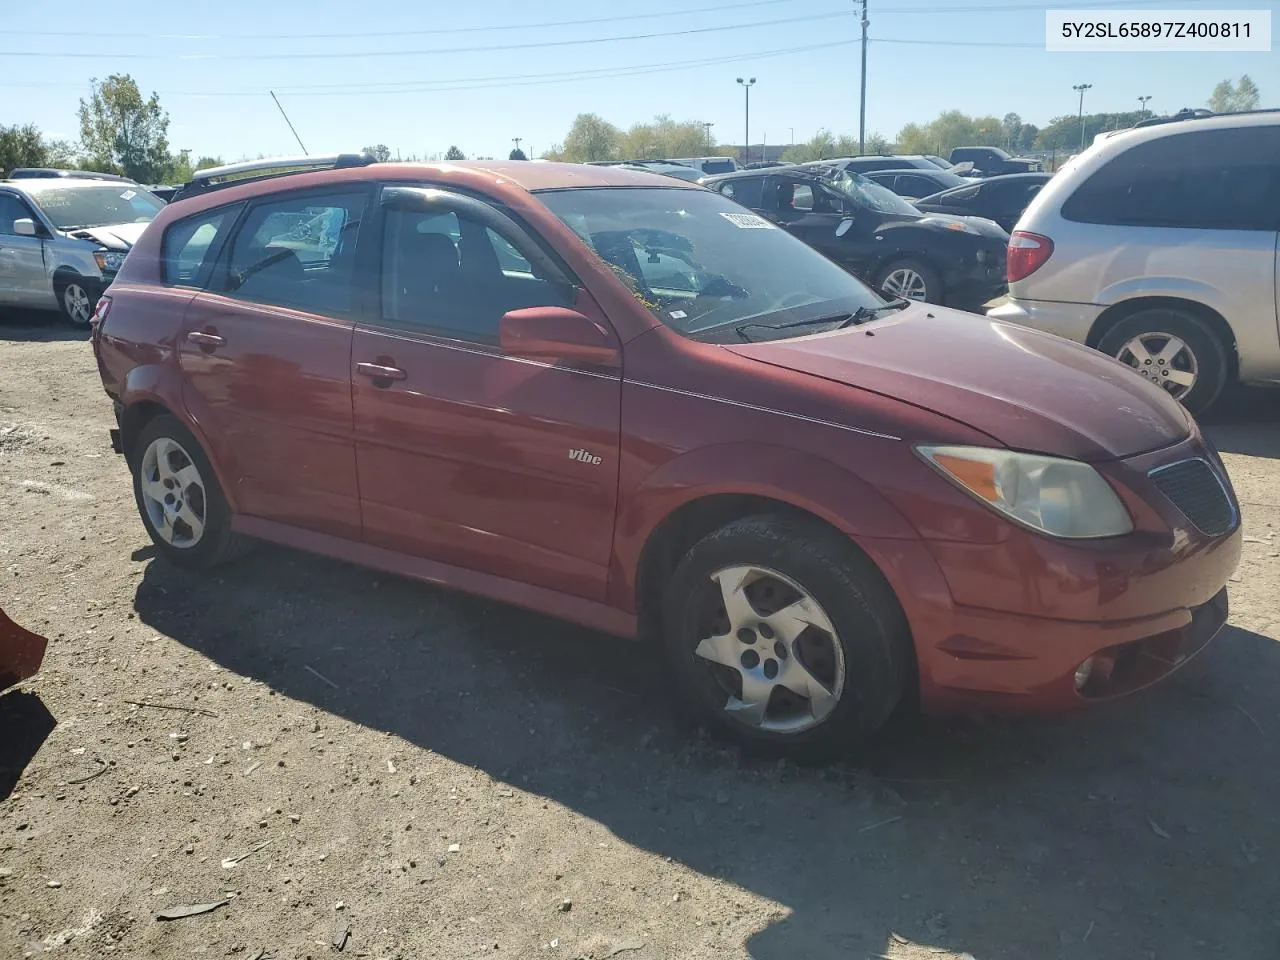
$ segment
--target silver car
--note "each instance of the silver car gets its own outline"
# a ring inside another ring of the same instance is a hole
[[[61,310],[72,323],[87,327],[98,297],[114,277],[130,248],[164,204],[141,186],[128,181],[58,178],[0,180],[0,308],[15,307]]]
[[[1277,301],[1277,245],[1280,240],[1280,111],[1263,111],[1147,124],[1099,139],[1044,186],[1020,218],[1011,236],[1008,260],[1009,301],[988,311],[988,316],[1041,329],[1094,347],[1123,361],[1182,401],[1193,413],[1205,410],[1232,382],[1280,382],[1280,320]]]

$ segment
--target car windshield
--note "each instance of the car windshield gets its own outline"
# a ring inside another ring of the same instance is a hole
[[[926,160],[943,169],[950,169],[953,165],[951,162],[937,155],[923,155]]]
[[[538,198],[580,237],[659,320],[682,334],[701,339],[768,339],[820,331],[827,317],[833,326],[862,308],[877,309],[885,302],[854,277],[800,241],[758,215],[717,194],[701,190],[650,188],[608,188],[542,191]],[[736,331],[750,323],[750,335]]]
[[[887,188],[860,174],[834,168],[827,168],[821,171],[827,183],[853,199],[859,206],[880,213],[920,217],[920,211],[908,202]]]
[[[92,185],[71,184],[63,180],[58,182],[26,187],[30,196],[54,225],[61,230],[150,222],[165,205],[139,185],[125,183],[96,183]]]

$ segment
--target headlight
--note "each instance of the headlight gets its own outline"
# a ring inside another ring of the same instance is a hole
[[[94,253],[94,257],[100,270],[104,273],[114,273],[119,271],[127,255],[125,252],[119,252],[99,251]]]
[[[1110,485],[1091,465],[1078,461],[982,447],[952,446],[918,446],[915,451],[947,478],[970,494],[1019,523],[1055,537],[1080,539],[1119,536],[1133,531],[1131,517]]]

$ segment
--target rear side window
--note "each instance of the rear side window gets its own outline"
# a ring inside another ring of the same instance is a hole
[[[1138,144],[1117,156],[1087,179],[1064,203],[1061,215],[1072,221],[1112,225],[1276,231],[1280,224],[1280,127],[1247,127],[1179,133]]]
[[[758,209],[763,208],[763,191],[764,177],[755,177],[730,180],[723,183],[719,188],[722,194],[747,207]]]
[[[327,194],[307,194],[253,206],[233,241],[226,288],[234,296],[261,303],[290,307],[322,314],[346,314],[352,309],[358,232],[368,198],[364,190]]]
[[[193,287],[202,287],[206,285],[221,242],[241,209],[241,205],[216,209],[175,223],[166,230],[162,243],[162,282],[167,285]]]

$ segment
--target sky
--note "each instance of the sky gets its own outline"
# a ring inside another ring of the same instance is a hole
[[[757,78],[749,97],[751,142],[805,141],[820,128],[857,135],[861,34],[854,0],[653,0],[645,4],[608,5],[590,0],[491,0],[483,5],[433,0],[228,0],[182,7],[169,0],[121,0],[91,17],[54,17],[49,5],[25,0],[0,0],[0,124],[34,123],[52,138],[78,137],[77,105],[93,78],[129,72],[145,93],[156,92],[170,116],[170,147],[226,159],[299,153],[299,146],[269,94],[274,91],[310,153],[352,152],[379,142],[404,155],[442,153],[454,143],[468,155],[506,156],[516,136],[535,156],[563,139],[577,113],[594,112],[621,127],[659,115],[711,123],[718,143],[742,143],[745,94],[736,77]],[[1037,126],[1079,107],[1073,84],[1090,83],[1085,112],[1137,110],[1139,95],[1150,95],[1154,113],[1204,105],[1217,81],[1249,73],[1260,87],[1264,106],[1280,106],[1280,47],[1268,53],[1050,53],[1045,51],[1045,5],[995,0],[870,0],[866,130],[892,137],[907,122],[925,122],[947,109],[1000,116],[1012,111]],[[1277,3],[1168,0],[1079,0],[1054,9],[1270,9],[1278,30]]]

